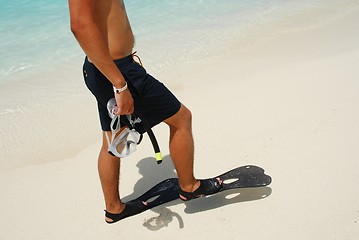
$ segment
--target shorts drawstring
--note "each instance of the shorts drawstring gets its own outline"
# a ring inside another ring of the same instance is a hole
[[[142,61],[141,60],[139,56],[135,54],[138,52],[136,50],[133,54],[132,52],[132,57],[134,61],[141,65],[143,67]]]

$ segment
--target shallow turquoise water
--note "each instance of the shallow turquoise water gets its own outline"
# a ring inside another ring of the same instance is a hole
[[[306,27],[326,20],[328,14],[342,11],[345,12],[358,5],[359,1],[343,1],[331,0],[327,1],[315,0],[290,1],[278,0],[228,0],[222,1],[202,0],[129,0],[126,3],[128,13],[136,36],[138,47],[149,49],[153,48],[153,63],[163,60],[165,62],[175,56],[185,61],[195,55],[200,56],[214,54],[213,50],[222,51],[227,47],[236,42],[245,45],[245,40],[252,34],[266,29],[263,39],[277,31]],[[9,83],[18,74],[29,74],[65,61],[77,59],[83,55],[69,30],[69,21],[67,1],[61,0],[0,0],[0,84],[5,82]]]

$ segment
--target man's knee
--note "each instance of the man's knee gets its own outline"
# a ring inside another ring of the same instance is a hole
[[[186,123],[191,123],[192,121],[192,114],[190,110],[186,107],[182,105],[182,107],[181,107],[183,111],[182,115],[183,119],[183,121],[188,122]]]
[[[181,107],[179,111],[174,115],[165,121],[170,127],[180,128],[183,127],[191,127],[192,119],[192,114],[190,110],[186,107],[183,105],[181,105]]]

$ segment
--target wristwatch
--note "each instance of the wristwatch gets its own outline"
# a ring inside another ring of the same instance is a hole
[[[119,94],[127,89],[127,81],[124,86],[124,87],[120,88],[116,88],[114,85],[113,88],[115,93]]]

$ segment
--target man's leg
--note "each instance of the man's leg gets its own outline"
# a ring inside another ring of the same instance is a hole
[[[163,121],[170,126],[170,152],[172,160],[176,169],[180,184],[181,189],[188,192],[192,192],[199,187],[200,183],[194,176],[194,144],[192,132],[192,116],[190,110],[183,105],[182,104],[180,110],[173,116]]]
[[[124,204],[121,203],[119,192],[119,183],[120,163],[120,159],[111,155],[107,152],[108,150],[108,146],[106,136],[106,132],[103,132],[103,143],[100,152],[98,160],[98,170],[103,192],[105,200],[106,207],[106,211],[113,213],[120,213],[124,208]],[[111,132],[107,132],[110,139],[111,137]],[[113,220],[106,218],[107,221],[111,222]]]

